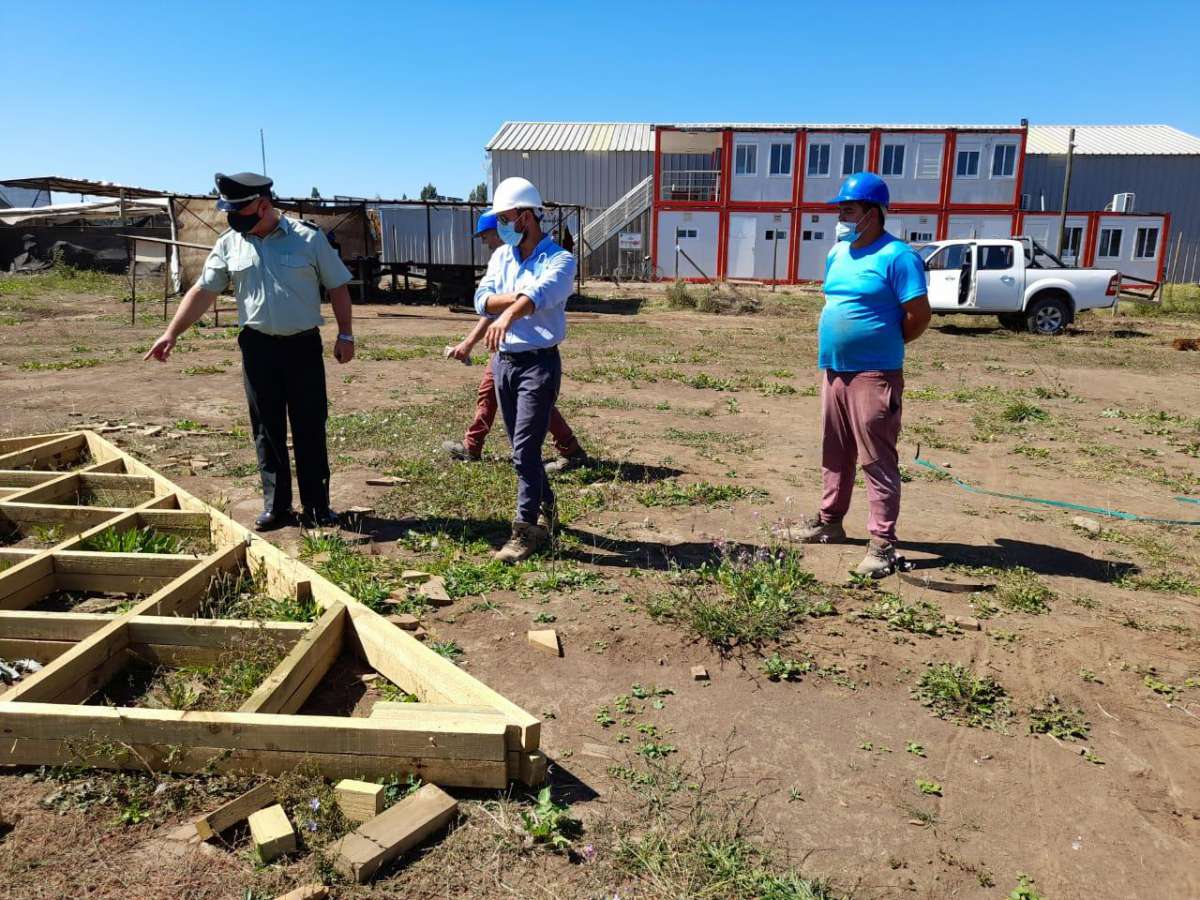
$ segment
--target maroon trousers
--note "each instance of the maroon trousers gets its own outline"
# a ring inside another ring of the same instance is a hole
[[[498,406],[494,381],[493,369],[490,358],[478,389],[476,413],[464,436],[463,443],[467,451],[475,457],[481,454],[486,438],[492,427],[497,413]],[[578,442],[569,426],[555,407],[551,412],[549,431],[556,450],[565,458],[580,450]]]
[[[857,465],[861,465],[866,483],[869,504],[868,531],[872,536],[890,543],[896,540],[895,530],[900,508],[901,482],[896,444],[901,426],[903,371],[836,372],[826,369],[822,386],[822,445],[823,493],[820,515],[824,522],[840,522],[849,509]]]

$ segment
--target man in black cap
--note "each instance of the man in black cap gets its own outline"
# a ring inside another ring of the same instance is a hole
[[[226,212],[230,229],[220,235],[205,263],[202,275],[186,294],[169,326],[144,357],[166,361],[180,334],[197,321],[225,288],[232,284],[238,305],[244,382],[264,493],[264,511],[255,521],[256,530],[269,530],[293,522],[291,475],[287,446],[287,426],[290,418],[304,526],[334,526],[338,520],[329,503],[329,472],[325,431],[328,409],[321,338],[320,287],[326,288],[340,330],[332,354],[339,363],[349,362],[354,356],[350,294],[347,285],[352,276],[321,231],[310,224],[281,216],[271,203],[271,179],[252,173],[218,174],[214,177],[220,197],[216,207]]]

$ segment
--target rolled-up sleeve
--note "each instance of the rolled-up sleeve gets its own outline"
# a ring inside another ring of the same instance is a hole
[[[328,291],[344,285],[352,280],[352,274],[342,261],[337,252],[323,233],[318,232],[310,241],[314,251],[317,270],[321,283]]]
[[[576,266],[575,256],[565,250],[556,253],[549,257],[541,271],[536,277],[532,286],[523,287],[520,292],[531,300],[536,310],[553,309],[564,305],[571,294]]]
[[[229,271],[224,255],[222,243],[218,242],[207,257],[201,274],[197,282],[197,286],[204,290],[219,294],[229,285]]]
[[[499,260],[500,254],[499,251],[491,253],[485,273],[478,286],[474,295],[474,305],[477,313],[490,319],[496,317],[487,311],[486,304],[488,298],[500,291],[501,265]]]

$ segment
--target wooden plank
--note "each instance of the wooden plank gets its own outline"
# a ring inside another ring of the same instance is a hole
[[[264,783],[231,800],[209,813],[194,820],[193,824],[197,834],[201,840],[209,840],[266,806],[277,801],[275,786],[271,783]]]
[[[245,545],[238,544],[217,551],[201,559],[189,570],[181,574],[150,597],[144,609],[139,609],[139,614],[162,616],[167,614],[188,615],[197,608],[209,588],[212,578],[223,572],[230,572],[239,569],[245,557]]]
[[[368,882],[384,867],[438,831],[448,826],[458,813],[458,802],[434,784],[427,784],[383,813],[366,822],[353,832],[330,845],[326,852],[338,871],[360,883]]]
[[[28,588],[32,585],[44,583],[46,579],[53,579],[54,569],[52,556],[47,552],[27,559],[11,566],[0,573],[0,609],[19,609],[28,604]]]
[[[347,616],[345,606],[335,606],[325,611],[312,628],[299,639],[288,654],[239,709],[245,713],[293,713],[299,709],[332,665],[341,649]]]
[[[0,637],[14,639],[27,639],[75,642],[85,639],[97,630],[115,619],[115,615],[17,610],[13,611],[0,611]]]
[[[74,646],[74,642],[33,639],[0,638],[0,658],[10,662],[17,659],[31,658],[45,665],[55,659]],[[0,694],[1,700],[4,694]]]
[[[152,528],[163,533],[194,533],[199,532],[209,535],[211,523],[209,513],[200,511],[163,509],[159,510],[142,510],[137,516],[140,526]]]
[[[84,433],[71,433],[51,438],[40,443],[0,455],[0,468],[48,468],[54,465],[62,465],[78,459],[87,442]]]
[[[297,836],[282,806],[278,803],[250,814],[248,821],[252,839],[260,859],[264,863],[268,863],[282,855],[297,850]]]
[[[233,750],[205,745],[186,747],[129,742],[107,745],[104,749],[115,753],[112,757],[96,755],[102,745],[86,739],[70,741],[31,739],[0,741],[0,765],[67,765],[145,771],[148,764],[155,772],[195,773],[212,771],[236,774],[285,774],[303,765],[315,765],[324,776],[331,779],[347,777],[383,778],[412,776],[428,783],[475,789],[504,789],[508,783],[506,763],[493,760],[443,759],[407,756],[369,756],[308,752],[244,750]]]
[[[184,619],[168,616],[139,616],[129,622],[130,643],[147,643],[225,649],[249,638],[268,640],[281,647],[291,647],[313,627],[309,623],[289,622],[264,622],[244,620]],[[3,618],[0,616],[0,633],[3,633]]]
[[[426,713],[420,720],[409,723],[345,717],[165,710],[136,708],[80,707],[48,702],[19,702],[34,693],[26,690],[23,696],[10,699],[10,695],[54,670],[50,666],[10,690],[0,702],[0,742],[15,738],[63,740],[79,740],[90,736],[92,740],[187,746],[211,746],[248,750],[275,750],[372,756],[406,756],[451,759],[496,760],[506,764],[503,723],[475,722],[468,729],[446,714]]]
[[[0,502],[0,516],[8,519],[22,526],[35,525],[60,525],[65,528],[83,530],[107,523],[111,519],[128,511],[124,508],[84,507],[72,505],[27,503],[4,500]]]
[[[344,816],[349,820],[355,822],[364,822],[384,812],[385,790],[383,785],[354,779],[343,779],[335,785],[334,791],[336,800]]]
[[[108,552],[69,550],[53,550],[54,569],[58,574],[164,576],[173,578],[193,568],[198,558],[192,554],[113,553]]]
[[[0,469],[0,484],[7,486],[26,488],[36,486],[55,479],[63,473],[53,471]]]
[[[0,438],[0,454],[7,454],[47,442],[54,439],[81,433],[79,432],[57,432],[51,433]]]
[[[77,472],[59,473],[57,477],[25,489],[13,497],[6,498],[15,501],[30,503],[51,503],[69,497],[79,489],[80,477]]]
[[[370,715],[374,717],[386,717],[395,713],[399,716],[408,716],[410,710],[415,709],[425,711],[453,713],[461,715],[504,716],[493,707],[450,704],[408,703],[397,701],[378,701],[373,705]]]
[[[0,563],[5,563],[12,565],[32,558],[37,555],[42,551],[32,548],[0,547]],[[1,567],[0,571],[4,571]]]
[[[57,704],[80,703],[111,680],[114,674],[127,664],[128,637],[123,621],[115,620],[85,640],[77,643],[40,671],[23,680],[0,697],[0,708],[7,708],[7,704],[23,701],[29,704]]]
[[[394,627],[383,618],[366,607],[356,603],[348,606],[352,625],[369,663],[376,671],[415,694],[423,701],[435,703],[458,703],[474,706],[490,706],[500,711],[510,723],[512,749],[537,750],[539,745],[541,721],[427,647],[409,634]]]

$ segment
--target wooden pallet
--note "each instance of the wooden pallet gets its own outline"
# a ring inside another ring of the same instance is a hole
[[[540,721],[311,570],[94,433],[83,431],[0,439],[0,534],[51,534],[57,543],[45,549],[0,546],[0,659],[35,658],[45,667],[0,693],[0,765],[73,765],[183,772],[215,770],[276,774],[310,760],[330,779],[412,774],[435,784],[498,789],[515,779],[534,786],[545,778],[545,758],[539,751]],[[237,712],[203,712],[88,705],[84,702],[136,658],[167,666],[213,664],[240,635],[275,640],[287,654]],[[390,704],[386,714],[364,718],[296,714],[345,648],[357,653],[375,671],[417,697],[420,703]],[[257,574],[273,597],[312,598],[323,611],[315,623],[257,622],[194,617],[213,577],[242,570]],[[81,549],[86,539],[106,529],[135,527],[211,540],[212,551],[201,554],[106,553]],[[30,610],[55,591],[125,592],[136,600],[125,611],[95,614]],[[126,505],[88,506],[98,498]]]

